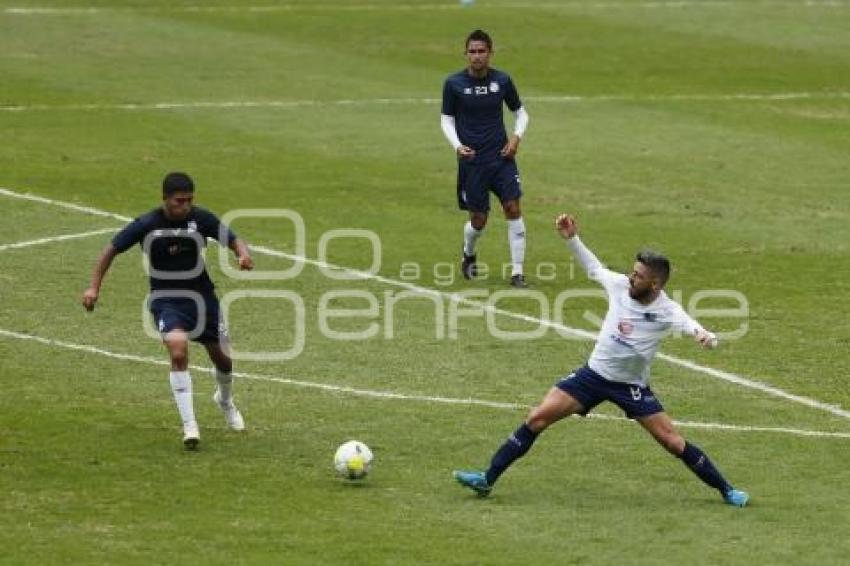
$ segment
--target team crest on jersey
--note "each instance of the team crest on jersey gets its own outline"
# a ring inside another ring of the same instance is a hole
[[[467,94],[472,94],[472,89],[471,87],[467,87],[463,89],[463,93],[469,95]]]
[[[490,91],[494,93],[498,92],[499,90],[499,86],[497,82],[494,81],[490,83]]]
[[[190,220],[187,224],[187,228],[188,232],[193,232],[197,231],[197,225],[196,221],[192,220]]]
[[[625,336],[629,335],[633,332],[634,328],[633,324],[625,320],[621,320],[618,325],[618,329],[621,334]]]

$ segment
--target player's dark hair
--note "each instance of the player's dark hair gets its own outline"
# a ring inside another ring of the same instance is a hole
[[[469,35],[466,39],[465,45],[465,49],[468,49],[470,42],[475,41],[480,41],[484,42],[487,46],[488,51],[492,51],[492,40],[490,36],[484,31],[480,29],[477,29],[472,32]]]
[[[635,260],[648,267],[651,272],[660,282],[661,286],[665,285],[669,278],[671,270],[670,262],[666,256],[652,250],[642,250],[637,253]]]
[[[188,174],[181,172],[171,172],[166,175],[162,183],[162,190],[163,196],[169,196],[177,192],[194,192],[194,184],[191,178]]]

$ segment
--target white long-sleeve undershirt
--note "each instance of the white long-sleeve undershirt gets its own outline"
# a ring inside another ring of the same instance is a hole
[[[529,116],[523,105],[514,113],[515,120],[514,129],[514,134],[521,138],[522,138],[528,126],[529,120]]]
[[[441,128],[446,138],[452,146],[455,151],[462,145],[457,134],[454,116],[443,114],[441,114]]]
[[[450,115],[441,114],[441,128],[447,140],[455,151],[462,145],[457,133],[456,126],[455,117]],[[514,130],[514,134],[521,138],[527,129],[530,119],[528,113],[522,105],[514,114],[515,119]]]

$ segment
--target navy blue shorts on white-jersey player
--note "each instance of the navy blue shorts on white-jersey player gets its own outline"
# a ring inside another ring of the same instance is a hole
[[[635,419],[652,415],[665,410],[649,387],[644,387],[607,380],[585,365],[556,383],[556,387],[573,397],[583,406],[582,416],[588,414],[591,410],[604,401],[609,401],[615,404],[623,410],[628,418]]]

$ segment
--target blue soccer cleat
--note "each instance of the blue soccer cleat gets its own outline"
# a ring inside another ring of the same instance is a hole
[[[733,489],[729,489],[723,496],[724,500],[727,504],[732,505],[738,507],[744,507],[747,503],[749,499],[749,495],[745,492],[740,490]]]
[[[492,486],[487,481],[484,473],[475,471],[454,471],[453,476],[460,484],[473,490],[480,497],[487,497],[492,490]]]

